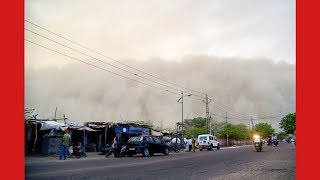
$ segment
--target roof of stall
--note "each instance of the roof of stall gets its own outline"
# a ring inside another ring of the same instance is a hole
[[[47,119],[25,119],[26,122],[34,124],[41,124],[41,126],[40,130],[48,130],[53,129],[60,130],[64,131],[65,130],[69,127],[69,125],[64,123],[60,123],[56,121]]]

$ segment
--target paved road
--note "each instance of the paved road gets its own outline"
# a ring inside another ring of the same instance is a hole
[[[209,151],[198,151],[194,153],[188,152],[172,153],[168,156],[160,155],[156,155],[152,157],[145,157],[139,156],[120,158],[106,158],[102,155],[96,158],[88,158],[68,160],[54,160],[38,162],[26,162],[26,179],[295,179],[295,146],[287,143],[280,143],[279,147],[272,147],[268,146],[264,148],[262,152],[256,152],[252,146],[249,146]]]

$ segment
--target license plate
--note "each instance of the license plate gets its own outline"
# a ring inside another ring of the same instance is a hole
[[[129,150],[135,150],[135,148],[129,148]]]
[[[259,144],[255,144],[255,146],[259,146]]]

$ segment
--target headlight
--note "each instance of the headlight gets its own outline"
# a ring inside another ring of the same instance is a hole
[[[254,139],[260,139],[260,136],[258,135],[254,135]]]

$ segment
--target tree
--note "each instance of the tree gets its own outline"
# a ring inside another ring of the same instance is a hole
[[[184,137],[190,138],[192,135],[197,136],[201,134],[206,134],[206,119],[201,117],[196,117],[198,118],[188,119],[184,120],[184,131],[186,136]],[[176,124],[179,125],[177,126],[181,127],[181,122],[180,122]]]
[[[238,125],[234,125],[234,135],[236,140],[241,140],[248,139],[249,137],[249,132],[246,126],[247,125],[241,124],[236,124]]]
[[[273,135],[275,131],[270,124],[266,123],[259,123],[254,126],[254,131],[258,131],[263,138],[265,138],[269,136],[272,136]]]
[[[281,120],[279,124],[280,126],[280,128],[284,129],[284,131],[288,134],[293,134],[296,128],[296,113],[289,113],[291,114],[287,114],[285,117],[284,116]]]
[[[287,133],[283,132],[279,132],[277,135],[278,139],[281,140],[286,139],[287,135]]]
[[[219,132],[218,130],[217,136],[220,138],[226,138],[228,134],[228,138],[231,139],[241,140],[248,139],[249,135],[249,131],[248,130],[244,124],[236,124],[236,125],[229,123],[225,123],[225,124],[221,130]]]
[[[191,129],[186,133],[186,137],[185,135],[186,138],[191,138],[192,136],[196,137],[202,134],[206,134],[206,129],[204,128],[200,128],[196,127]]]
[[[219,135],[217,133],[222,130],[225,125],[225,122],[213,122],[211,125],[211,130],[212,128],[213,135]]]

